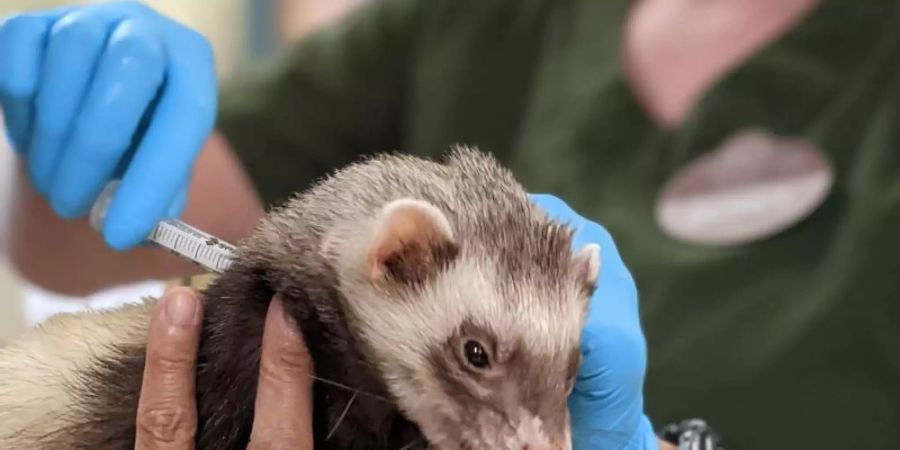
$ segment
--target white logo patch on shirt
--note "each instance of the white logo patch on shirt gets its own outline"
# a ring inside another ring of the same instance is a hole
[[[735,245],[768,238],[802,221],[823,203],[833,184],[833,169],[823,152],[804,139],[779,137],[762,130],[741,130],[728,138],[717,148],[691,162],[673,176],[660,192],[655,210],[657,222],[665,232],[674,238],[694,243],[718,245]]]

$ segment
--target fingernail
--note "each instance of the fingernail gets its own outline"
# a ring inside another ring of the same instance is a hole
[[[197,301],[194,295],[180,290],[168,294],[166,299],[165,310],[166,316],[171,323],[178,325],[191,325],[197,323],[198,309]]]

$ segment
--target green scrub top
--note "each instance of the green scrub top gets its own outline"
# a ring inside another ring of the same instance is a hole
[[[340,23],[296,44],[274,63],[233,81],[223,90],[219,127],[230,141],[267,203],[278,203],[318,177],[370,153],[394,150],[437,157],[457,143],[476,145],[497,155],[532,192],[551,192],[611,231],[637,283],[649,349],[645,410],[655,425],[695,416],[707,419],[728,438],[729,450],[900,449],[900,76],[900,3],[870,0],[825,0],[795,28],[729,73],[699,100],[682,126],[667,131],[656,126],[638,104],[621,67],[622,28],[631,0],[388,0],[372,2]],[[653,216],[657,195],[674,173],[736,132],[754,127],[776,135],[803,138],[821,149],[834,168],[834,184],[823,204],[800,222],[771,237],[740,245],[712,246],[683,242],[664,233]]]

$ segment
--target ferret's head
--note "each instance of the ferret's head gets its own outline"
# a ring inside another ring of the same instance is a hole
[[[572,448],[566,397],[572,390],[580,362],[579,339],[588,303],[599,274],[599,247],[593,244],[575,252],[571,248],[571,232],[563,225],[552,222],[535,209],[525,208],[510,214],[492,212],[490,217],[455,216],[455,227],[441,209],[421,200],[402,199],[388,203],[371,221],[355,225],[357,232],[338,249],[338,276],[354,332],[403,413],[417,425],[435,448],[473,450],[488,449],[551,450]]]

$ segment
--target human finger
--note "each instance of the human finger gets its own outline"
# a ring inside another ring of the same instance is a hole
[[[195,401],[195,369],[201,325],[201,302],[190,288],[177,287],[167,291],[157,306],[150,324],[143,381],[137,413],[135,445],[136,450],[185,450],[194,448],[197,417]]]
[[[63,217],[74,218],[83,215],[91,206],[108,180],[112,178],[117,167],[129,148],[143,116],[151,104],[163,81],[165,54],[162,43],[144,19],[124,19],[116,25],[99,60],[97,70],[56,170],[50,193],[51,203],[55,211]]]
[[[104,18],[81,10],[76,10],[62,16],[50,27],[38,89],[34,100],[35,114],[30,147],[27,153],[29,176],[36,190],[44,195],[48,193],[59,158],[81,105],[86,90],[92,77],[111,23]]]
[[[5,125],[13,148],[21,154],[28,148],[33,111],[32,102],[37,90],[44,54],[45,40],[51,22],[46,16],[30,14],[20,14],[5,19],[0,27],[0,105],[3,111]]]
[[[179,192],[187,184],[195,160],[212,130],[216,108],[216,81],[212,50],[208,42],[199,34],[172,22],[167,22],[159,26],[164,27],[164,43],[167,53],[166,84],[147,129],[122,179],[118,192],[111,202],[104,226],[104,236],[110,247],[124,249],[141,242],[172,208]]]
[[[277,296],[272,301],[267,315],[262,345],[259,378],[256,397],[255,414],[249,450],[282,449],[313,450],[312,423],[312,382],[313,364],[302,336],[286,315],[281,300]]]

